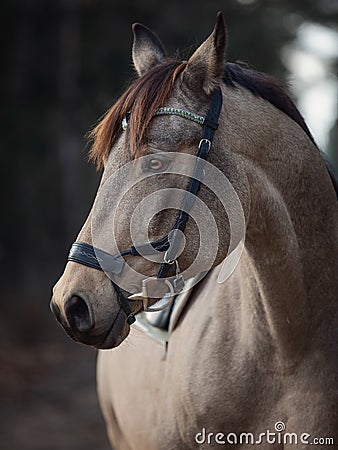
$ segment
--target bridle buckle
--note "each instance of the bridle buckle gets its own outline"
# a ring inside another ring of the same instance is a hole
[[[198,148],[200,149],[204,143],[205,144],[208,146],[207,151],[208,153],[210,149],[212,144],[210,140],[205,138],[202,138],[199,143]]]
[[[163,279],[155,277],[149,277],[143,280],[142,281],[142,288],[141,292],[136,293],[129,296],[127,300],[138,301],[142,301],[143,305],[143,310],[147,312],[153,312],[160,311],[164,309],[170,305],[176,295],[184,288],[185,284],[184,278],[181,274],[177,274],[172,282],[168,279]],[[149,306],[149,299],[154,297],[154,292],[161,283],[161,288],[164,284],[168,287],[168,291],[154,304]]]
[[[154,277],[148,277],[142,281],[142,291],[138,293],[132,295],[128,297],[128,300],[142,301],[144,311],[160,311],[166,308],[172,301],[175,295],[175,289],[172,283],[167,279],[161,279]],[[151,285],[156,291],[156,285],[159,285],[159,283],[168,287],[168,291],[153,305],[149,306],[149,298],[154,298],[154,291],[151,291]]]

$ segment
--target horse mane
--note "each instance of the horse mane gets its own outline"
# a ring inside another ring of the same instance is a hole
[[[173,60],[168,61],[151,69],[143,76],[135,80],[127,89],[117,101],[107,112],[99,123],[88,135],[89,139],[94,141],[89,154],[89,159],[96,163],[98,168],[102,168],[110,152],[112,146],[115,142],[120,134],[122,121],[128,114],[129,118],[127,130],[129,147],[132,156],[135,157],[139,149],[144,143],[146,129],[158,108],[164,105],[169,98],[176,79],[186,66],[186,63]]]
[[[317,146],[313,137],[301,114],[295,104],[287,94],[283,88],[282,83],[274,78],[264,73],[253,70],[247,67],[243,67],[242,63],[227,63],[225,67],[224,78],[224,83],[229,87],[235,88],[237,84],[247,89],[255,95],[260,97],[267,101],[287,115],[299,125],[311,140],[313,144]]]
[[[158,108],[164,105],[169,98],[176,79],[186,66],[186,63],[174,60],[170,60],[154,67],[143,76],[134,81],[111,108],[107,112],[95,128],[87,135],[93,142],[89,155],[90,159],[95,162],[98,168],[102,168],[110,152],[112,146],[120,135],[122,119],[130,114],[127,131],[129,147],[132,156],[136,157],[140,148],[144,144],[146,129]],[[244,87],[255,95],[264,99],[286,114],[300,126],[314,144],[316,145],[313,137],[302,116],[294,103],[284,90],[281,83],[269,75],[253,70],[238,63],[228,63],[225,66],[223,81],[228,88],[236,89],[237,85]]]

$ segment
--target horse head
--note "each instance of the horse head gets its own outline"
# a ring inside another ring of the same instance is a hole
[[[224,75],[226,35],[223,17],[219,14],[212,34],[201,44],[188,61],[178,61],[167,58],[161,43],[155,34],[140,24],[133,25],[134,39],[132,57],[138,77],[109,111],[91,134],[93,139],[91,157],[104,171],[94,204],[72,250],[64,272],[55,287],[51,307],[56,317],[70,336],[81,342],[101,348],[118,346],[128,335],[133,316],[142,309],[166,306],[175,294],[183,289],[185,280],[203,274],[222,261],[237,245],[244,233],[242,203],[248,212],[249,203],[247,183],[240,164],[230,157],[224,167],[224,135],[221,84]],[[240,237],[231,240],[229,210],[231,202],[235,211],[232,218],[233,222],[242,222]]]

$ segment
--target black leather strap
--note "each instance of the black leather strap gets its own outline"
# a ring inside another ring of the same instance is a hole
[[[79,263],[98,270],[102,270],[108,273],[115,274],[119,274],[122,272],[125,262],[123,259],[112,255],[104,251],[82,242],[75,242],[71,248],[68,256],[68,260]]]
[[[188,194],[184,197],[182,208],[179,213],[172,230],[179,229],[180,231],[184,232],[189,217],[189,213],[194,205],[196,197],[200,189],[204,166],[211,147],[215,132],[218,128],[219,118],[222,107],[222,96],[221,89],[217,88],[212,94],[210,107],[204,122],[202,138],[199,145],[199,149],[197,155],[198,159],[195,166],[193,175],[191,179],[187,190]],[[160,268],[157,278],[164,278],[168,276],[172,264],[166,262],[162,262]]]
[[[217,88],[212,94],[210,107],[203,126],[203,132],[198,151],[197,156],[198,159],[194,168],[194,172],[189,184],[187,191],[190,195],[186,196],[183,202],[185,211],[181,210],[174,226],[173,229],[180,229],[183,233],[189,216],[189,212],[192,208],[195,202],[195,199],[198,194],[201,184],[201,180],[203,177],[203,170],[205,165],[205,161],[208,156],[214,136],[215,132],[218,127],[219,118],[222,107],[222,94],[220,88]]]
[[[75,242],[71,248],[68,257],[68,261],[72,261],[101,271],[104,271],[112,275],[121,273],[125,263],[123,259],[112,255],[104,251],[82,242]],[[124,311],[127,317],[127,323],[131,325],[136,320],[133,314],[129,303],[116,283],[111,280],[113,286],[116,292],[120,306]]]
[[[112,281],[111,281],[117,295],[119,304],[124,311],[127,317],[127,322],[130,326],[131,325],[137,320],[132,312],[129,302],[128,301],[128,300],[122,292],[117,284]]]
[[[203,134],[202,139],[207,139],[212,142],[215,132],[218,128],[219,124],[219,117],[221,112],[222,106],[222,93],[220,88],[216,88],[212,95],[209,110],[207,114],[206,118],[204,122],[204,130]]]

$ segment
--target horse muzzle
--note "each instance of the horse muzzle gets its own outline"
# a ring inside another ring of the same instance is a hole
[[[93,310],[89,303],[79,295],[73,295],[65,301],[63,311],[61,311],[54,296],[50,303],[50,307],[56,319],[63,328],[69,337],[78,342],[101,349],[113,348],[119,345],[129,333],[130,326],[126,324],[126,319],[125,314],[121,308],[118,309],[114,317],[104,323],[96,324],[95,321]]]

